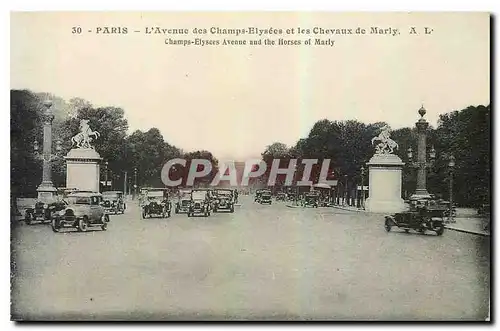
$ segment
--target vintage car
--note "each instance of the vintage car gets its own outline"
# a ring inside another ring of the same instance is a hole
[[[282,192],[278,192],[276,195],[276,201],[285,201],[287,197],[286,198],[286,193]]]
[[[260,196],[259,201],[257,201],[261,204],[272,204],[272,192],[269,190],[262,190]]]
[[[49,197],[40,197],[43,199],[36,201],[33,207],[26,209],[25,214],[24,220],[27,225],[29,225],[36,221],[40,221],[43,223],[50,223],[51,220],[54,214],[62,210],[66,207],[67,203],[62,199],[62,196],[56,195]]]
[[[232,214],[234,211],[235,199],[234,195],[234,191],[230,189],[218,189],[216,190],[215,191],[215,196],[214,207],[213,212],[217,212],[221,210],[227,210],[231,212]]]
[[[387,232],[391,231],[391,229],[394,225],[408,233],[411,228],[423,234],[427,231],[433,231],[440,237],[444,231],[444,221],[443,217],[446,207],[439,205],[434,205],[426,203],[419,203],[414,206],[410,205],[410,210],[385,216],[384,226]]]
[[[169,190],[165,188],[149,188],[147,192],[144,200],[142,206],[142,218],[144,219],[148,217],[158,216],[162,218],[169,217],[171,216],[172,203],[169,199]]]
[[[68,198],[65,200],[67,204],[65,208],[54,215],[51,225],[54,232],[58,232],[63,228],[75,228],[79,231],[86,232],[90,226],[98,226],[105,231],[109,221],[109,216],[102,205],[102,195],[99,193],[77,192],[68,195]]]
[[[255,193],[254,203],[255,202],[260,202],[260,200],[262,193],[265,190],[261,189],[257,189]]]
[[[310,193],[306,193],[302,202],[302,205],[305,207],[311,207],[318,208],[319,204],[319,199],[320,197],[318,193],[316,192],[308,192]]]
[[[123,198],[123,192],[119,191],[107,191],[102,193],[103,199],[103,205],[105,209],[108,214],[110,213],[117,214],[119,213],[124,214],[126,207],[126,205]]]
[[[203,215],[206,217],[210,216],[212,211],[211,204],[210,192],[208,190],[198,189],[194,189],[191,193],[191,199],[188,214],[188,218],[197,215]]]
[[[189,208],[191,200],[191,190],[187,191],[188,190],[183,190],[179,192],[179,194],[178,199],[176,203],[175,209],[175,213],[187,213],[189,210]]]

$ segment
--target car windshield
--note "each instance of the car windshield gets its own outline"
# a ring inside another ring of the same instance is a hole
[[[91,198],[89,197],[83,197],[75,196],[71,196],[66,199],[69,204],[73,204],[90,205],[91,203]]]
[[[190,193],[188,192],[181,192],[180,194],[180,198],[185,199],[185,198],[189,198],[190,197]]]
[[[117,198],[115,199],[119,198],[119,194],[113,193],[108,193],[104,192],[103,195],[103,197],[104,199]]]
[[[191,195],[192,199],[205,199],[205,198],[207,195],[207,191],[193,191]]]
[[[147,195],[149,199],[150,198],[163,198],[164,194],[163,191],[149,191]]]
[[[220,195],[224,195],[228,196],[232,194],[232,192],[230,191],[225,191],[221,190],[216,192],[218,193],[216,194]]]

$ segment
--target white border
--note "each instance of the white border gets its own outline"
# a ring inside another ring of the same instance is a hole
[[[3,41],[3,45],[7,45],[2,53],[4,85],[2,91],[2,103],[4,111],[0,112],[4,129],[0,131],[4,137],[0,142],[1,150],[5,156],[10,155],[10,121],[8,107],[10,96],[9,51],[10,40],[10,11],[27,11],[111,10],[135,10],[139,11],[154,10],[160,11],[175,10],[254,10],[276,10],[297,11],[301,10],[348,11],[485,11],[499,14],[499,1],[493,0],[454,1],[449,2],[432,0],[402,1],[378,0],[379,1],[357,0],[343,1],[334,5],[326,1],[314,0],[301,1],[293,0],[283,1],[256,0],[243,2],[232,0],[200,0],[196,1],[190,0],[164,2],[151,0],[131,1],[124,1],[84,0],[67,2],[51,0],[39,1],[32,0],[4,2],[0,4],[2,8],[1,14],[1,34]],[[9,217],[3,217],[2,242],[4,246],[1,252],[1,265],[5,268],[4,272],[0,273],[3,298],[1,302],[2,313],[1,324],[1,330],[9,330],[14,328],[15,324],[10,321],[10,308],[9,304],[10,292],[10,279],[9,275],[10,261],[10,236]],[[2,166],[3,180],[1,200],[2,210],[5,216],[10,213],[9,194],[10,185],[7,174],[10,174],[10,165],[3,161]],[[87,323],[83,328],[104,329],[102,325],[96,326]],[[417,328],[434,329],[438,326],[418,325]],[[135,330],[144,328],[145,326],[133,325],[126,328]],[[22,327],[25,330],[30,330],[40,326],[31,325]],[[251,328],[265,329],[271,326],[255,325]],[[73,325],[58,326],[58,329],[70,329]],[[178,328],[180,325],[166,325],[170,328]],[[495,155],[499,155],[498,144],[495,148]],[[498,33],[495,37],[495,45],[498,45]],[[311,327],[315,325],[302,325],[299,327]],[[46,325],[45,328],[49,328],[53,325]],[[454,324],[445,327],[453,328]],[[393,327],[401,328],[401,324]],[[494,92],[498,92],[498,85]],[[343,328],[346,326],[335,326]],[[470,326],[474,328],[479,326]]]

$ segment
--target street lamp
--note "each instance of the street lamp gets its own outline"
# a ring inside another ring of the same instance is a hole
[[[133,196],[134,200],[137,194],[137,167],[135,167],[134,170],[134,193],[133,191],[134,197]]]
[[[417,169],[417,180],[415,193],[411,197],[411,199],[416,199],[429,198],[431,197],[426,188],[427,172],[427,168],[430,168],[433,164],[435,157],[435,151],[432,146],[429,155],[430,162],[427,162],[427,131],[429,124],[424,118],[427,110],[422,106],[418,112],[421,117],[416,123],[417,133],[418,131],[417,160],[413,163],[413,152],[411,147],[408,148],[408,152],[409,166],[413,167]]]
[[[365,169],[363,165],[361,168],[361,188],[362,192],[361,201],[361,208],[364,209],[365,207],[364,200],[365,198],[364,183]]]
[[[343,205],[346,206],[347,204],[347,199],[348,195],[347,188],[348,181],[347,183],[348,177],[347,173],[346,175],[344,175],[345,180],[344,191],[344,198]]]
[[[107,160],[105,163],[105,191],[107,191],[108,183],[108,166],[109,164]]]
[[[448,165],[449,175],[449,220],[453,220],[453,174],[455,166],[455,157],[451,154]]]
[[[51,169],[51,162],[59,157],[58,153],[62,150],[61,143],[58,139],[56,142],[56,154],[52,154],[52,123],[54,119],[51,109],[53,101],[47,100],[43,103],[45,110],[42,116],[43,126],[43,142],[42,153],[39,155],[39,144],[37,140],[34,141],[33,148],[35,152],[35,157],[43,161],[43,166],[42,181],[37,189],[38,195],[38,199],[42,200],[53,198],[57,191],[52,182]]]

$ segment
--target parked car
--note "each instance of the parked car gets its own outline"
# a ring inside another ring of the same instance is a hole
[[[215,191],[215,196],[214,207],[213,212],[217,212],[221,210],[227,210],[231,212],[232,213],[234,212],[235,198],[233,191],[234,190],[228,189],[218,189],[216,190]]]
[[[302,203],[304,207],[311,207],[318,208],[319,204],[319,194],[315,192],[308,192],[310,193],[306,193],[304,199]]]
[[[165,188],[149,188],[146,194],[145,200],[142,207],[142,218],[144,219],[148,217],[158,216],[162,218],[168,217],[172,216],[171,215],[172,204],[169,198],[169,190]]]
[[[107,191],[102,193],[103,199],[103,205],[107,213],[119,214],[118,213],[124,214],[126,207],[123,196],[123,192],[119,191]]]
[[[211,209],[210,192],[207,190],[194,189],[191,193],[190,208],[189,206],[188,217],[191,217],[197,215],[202,215],[207,217],[211,215]]]
[[[189,212],[189,210],[191,199],[191,190],[183,190],[179,192],[179,194],[178,199],[176,203],[175,209],[175,213],[185,213]]]
[[[65,200],[67,204],[65,208],[54,215],[52,222],[52,229],[54,232],[58,232],[63,228],[75,228],[79,231],[86,232],[89,227],[98,226],[103,230],[107,230],[109,219],[109,217],[101,203],[103,202],[101,193],[76,192],[68,195],[68,198]]]
[[[259,203],[260,201],[261,196],[263,191],[265,190],[262,189],[257,189],[255,193],[255,195],[254,202],[255,202]]]
[[[272,194],[270,190],[262,190],[260,196],[260,197],[258,202],[261,204],[272,204]]]
[[[278,192],[276,195],[276,201],[285,201],[286,199],[286,193],[282,192]]]

